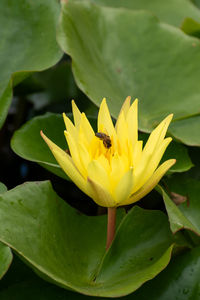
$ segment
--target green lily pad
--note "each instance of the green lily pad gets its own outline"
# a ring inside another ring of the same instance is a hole
[[[181,26],[181,28],[186,34],[198,37],[199,39],[200,37],[200,23],[196,21],[191,18],[186,18]]]
[[[200,126],[200,115],[196,115],[198,116],[195,116],[173,122],[172,123],[169,130],[172,135],[178,140],[190,146],[200,146],[200,136],[199,132]]]
[[[63,149],[67,149],[68,147],[64,136],[64,132],[65,126],[61,114],[55,114],[49,113],[42,116],[36,117],[32,119],[15,132],[11,141],[11,146],[14,152],[18,155],[25,159],[36,162],[55,174],[65,179],[70,180],[60,167],[49,149],[42,139],[40,135],[40,130],[43,130],[47,136]],[[193,165],[188,154],[186,147],[180,144],[173,142],[169,147],[166,152],[164,156],[163,161],[174,157],[177,161],[170,171],[171,172],[183,172],[190,169]],[[89,119],[94,129],[95,129],[96,125],[96,118],[89,117]],[[146,141],[149,136],[145,134],[141,134],[140,138]]]
[[[81,214],[73,209],[55,194],[49,182],[35,182],[22,185],[0,196],[0,240],[12,248],[30,265],[47,279],[65,288],[74,290],[84,294],[108,297],[116,297],[128,294],[140,287],[146,281],[151,279],[164,269],[169,262],[171,254],[173,241],[167,218],[161,211],[147,211],[135,206],[123,219],[118,228],[115,239],[109,250],[105,254],[106,231],[106,216],[90,217]]]
[[[9,247],[1,243],[0,244],[0,279],[2,278],[7,271],[12,261],[12,253]]]
[[[99,105],[103,97],[107,97],[109,107],[113,116],[117,117],[121,106],[126,96],[131,95],[139,98],[140,102],[139,106],[140,118],[139,126],[142,131],[148,132],[170,113],[174,113],[174,125],[169,129],[173,135],[179,119],[184,119],[190,125],[191,117],[199,113],[200,86],[197,81],[200,76],[200,44],[198,39],[188,36],[178,29],[169,25],[159,22],[157,18],[147,12],[97,6],[88,2],[74,2],[69,0],[67,4],[63,3],[62,12],[58,33],[58,40],[63,50],[72,57],[73,72],[78,85],[88,96],[93,102]],[[182,141],[187,144],[187,139],[193,139],[193,132],[184,131]],[[200,145],[200,136],[197,143]],[[177,139],[180,135],[176,134]]]
[[[181,254],[182,255],[177,256],[172,260],[167,268],[153,280],[144,285],[143,287],[130,296],[130,300],[144,300],[148,299],[159,300],[167,300],[171,299],[182,300],[186,300],[193,299],[198,300],[200,296],[200,288],[199,284],[200,270],[200,248],[198,247],[194,249]]]
[[[196,248],[173,258],[167,268],[154,279],[146,283],[138,290],[132,294],[129,295],[122,298],[124,300],[144,300],[148,299],[159,300],[165,300],[174,299],[178,300],[199,299],[200,290],[199,286],[200,268],[200,248]],[[37,299],[42,300],[53,300],[57,299],[62,300],[88,300],[88,296],[83,295],[62,289],[45,282],[38,278],[27,268],[26,268],[21,264],[16,265],[15,260],[14,263],[4,278],[3,281],[5,287],[2,288],[0,283],[0,296],[1,300],[26,300],[28,299],[33,300]],[[97,297],[93,297],[94,300],[105,300],[108,298]]]
[[[0,59],[0,126],[2,125],[6,117],[12,96],[12,86],[18,83],[28,76],[31,72],[44,70],[53,65],[60,59],[62,54],[56,42],[56,25],[60,9],[58,1],[54,0],[34,0],[36,1],[21,0],[17,1],[13,0],[0,0],[0,7],[1,14],[0,25],[0,34],[1,38]]]
[[[154,0],[150,1],[146,0],[125,0],[127,1],[121,0],[89,0],[96,4],[111,7],[120,8],[122,7],[127,9],[140,10],[145,10],[149,11],[158,17],[162,22],[170,24],[176,26],[180,26],[184,19],[188,17],[192,18],[198,21],[200,17],[200,10],[193,5],[192,1],[186,0],[170,0],[166,1]]]
[[[4,244],[0,243],[0,279],[2,278],[7,271],[12,261],[12,253],[9,247],[5,246]],[[6,192],[7,191],[7,187],[2,183],[0,181],[0,194],[2,194]]]
[[[0,183],[0,194],[1,194],[7,191],[7,187],[1,182]]]
[[[187,201],[177,206],[168,196],[162,188],[163,197],[169,218],[171,230],[175,233],[177,231],[181,229],[188,229],[192,231],[198,235],[200,235],[200,218],[199,220],[200,208],[199,196],[200,190],[200,181],[195,180],[191,179],[182,179],[177,176],[173,176],[171,180],[169,178],[168,182],[170,191],[183,195],[187,197]]]
[[[61,114],[55,114],[49,113],[35,118],[34,118],[21,127],[21,129],[17,130],[14,134],[11,142],[11,146],[14,152],[20,156],[28,160],[36,162],[55,174],[65,179],[68,179],[67,175],[63,171],[58,164],[46,144],[42,139],[40,135],[40,131],[43,130],[45,134],[63,149],[67,149],[67,144],[64,135],[65,125]]]

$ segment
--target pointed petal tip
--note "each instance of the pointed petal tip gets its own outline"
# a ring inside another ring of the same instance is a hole
[[[176,159],[170,159],[166,161],[162,164],[168,164],[168,169],[169,169],[176,163]]]
[[[169,114],[165,119],[165,121],[170,123],[171,122],[173,117],[173,113]]]
[[[135,98],[131,106],[135,108],[136,109],[138,109],[138,98]]]
[[[64,120],[67,118],[67,117],[65,113],[63,111],[62,116]]]
[[[40,134],[44,141],[47,143],[48,138],[46,136],[43,132],[44,131],[40,130]]]
[[[41,136],[51,150],[52,150],[55,144],[44,134],[42,130],[41,129],[40,134]]]
[[[171,159],[172,166],[173,165],[175,164],[177,160],[175,159]]]
[[[100,106],[106,104],[107,104],[107,102],[105,96],[102,100],[101,104],[100,105]]]
[[[173,137],[168,137],[163,140],[166,141],[169,145],[173,139],[171,138]]]
[[[130,101],[131,100],[131,96],[130,95],[126,97],[125,101]]]
[[[125,106],[127,107],[128,105],[128,109],[130,107],[131,97],[132,96],[127,96],[125,99],[124,103],[122,105],[121,110],[123,110]]]
[[[71,100],[72,110],[78,110],[79,112],[78,105],[77,107],[76,103],[74,99]]]

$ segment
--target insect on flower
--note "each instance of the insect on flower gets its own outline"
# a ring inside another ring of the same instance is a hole
[[[109,136],[106,134],[101,132],[97,132],[96,134],[95,132],[95,136],[99,138],[99,139],[103,141],[103,145],[108,149],[112,146],[111,140]]]

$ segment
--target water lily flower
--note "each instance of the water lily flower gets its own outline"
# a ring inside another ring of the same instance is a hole
[[[166,161],[159,166],[160,161],[167,147],[171,141],[171,137],[165,138],[166,133],[173,116],[172,114],[168,115],[152,132],[143,148],[143,141],[138,140],[138,102],[137,98],[131,105],[129,96],[127,97],[122,107],[114,127],[105,98],[101,103],[98,115],[98,132],[95,133],[88,120],[85,114],[80,112],[73,100],[72,106],[74,121],[74,125],[71,121],[64,113],[63,116],[66,127],[64,132],[69,148],[69,154],[60,148],[41,132],[43,138],[49,147],[60,166],[73,182],[85,193],[95,201],[98,205],[111,208],[133,203],[141,199],[155,187],[162,177],[175,162],[175,158]]]

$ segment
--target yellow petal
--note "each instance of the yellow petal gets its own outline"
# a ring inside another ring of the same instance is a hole
[[[65,113],[63,113],[63,117],[66,128],[69,133],[76,139],[78,138],[78,132],[76,128],[69,118],[67,117]]]
[[[97,160],[92,160],[88,166],[88,177],[92,180],[99,183],[102,186],[107,190],[110,191],[110,184],[109,177],[106,171],[103,167]]]
[[[103,155],[99,155],[96,159],[102,167],[103,167],[107,174],[110,174],[111,170],[110,165],[107,158]]]
[[[111,185],[111,190],[113,191],[120,179],[123,175],[125,172],[125,167],[121,158],[121,156],[119,156],[117,152],[112,156],[111,161],[111,171],[110,175]]]
[[[152,156],[152,157],[148,165],[147,169],[145,173],[144,179],[144,183],[150,177],[158,166],[158,163],[159,165],[161,158],[162,160],[163,155],[166,150],[166,149],[172,140],[172,139],[173,138],[169,137],[165,139],[164,140],[158,149],[159,150],[156,150]]]
[[[79,142],[78,145],[79,154],[82,165],[84,168],[84,178],[87,178],[88,174],[88,173],[87,169],[90,162],[91,162],[91,158],[87,148],[86,148],[84,144]]]
[[[137,191],[141,186],[145,184],[148,179],[150,178],[157,167],[167,147],[172,140],[172,138],[171,137],[164,139],[164,140],[158,149],[154,151],[154,152],[149,159],[146,165],[143,166],[143,169],[139,169],[140,173],[139,174],[136,168],[135,177],[137,178],[135,184],[135,186],[133,192]]]
[[[120,152],[125,154],[128,155],[128,139],[129,141],[128,130],[127,123],[125,119],[124,112],[122,112],[119,117],[117,126],[116,128],[118,141],[120,146]]]
[[[131,98],[129,95],[125,100],[122,106],[116,122],[115,128],[117,128],[118,124],[118,122],[119,116],[121,115],[122,111],[125,117],[126,118],[128,111],[129,111]]]
[[[133,149],[133,158],[132,158],[134,170],[135,168],[136,170],[140,162],[142,155],[142,153],[143,141],[137,141],[137,143],[136,143],[134,148]]]
[[[143,151],[145,153],[149,153],[149,154],[153,153],[153,151],[157,148],[155,147],[159,147],[160,144],[163,140],[167,131],[169,125],[173,117],[173,114],[170,114],[153,130],[148,139],[148,141],[147,141]]]
[[[113,136],[114,140],[116,135],[116,134],[110,114],[106,101],[105,97],[101,103],[98,115],[98,131],[102,130],[102,126],[104,127],[107,132],[109,136]]]
[[[119,182],[115,190],[114,197],[117,207],[118,206],[122,204],[120,203],[126,199],[128,199],[132,191],[133,187],[133,171],[131,168],[129,171],[125,173]]]
[[[79,128],[81,119],[81,113],[75,103],[73,99],[72,101],[72,112],[73,110],[74,123],[77,129]]]
[[[110,193],[105,189],[102,185],[88,177],[87,184],[87,189],[90,194],[90,197],[99,205],[105,207],[115,207],[116,205],[114,200]]]
[[[128,127],[128,131],[129,137],[131,141],[133,146],[135,146],[135,145],[138,140],[138,99],[135,99],[135,100],[132,104],[127,114],[127,115],[126,119]]]
[[[52,152],[55,158],[60,166],[73,182],[85,193],[90,196],[90,195],[87,189],[86,188],[86,181],[82,176],[73,163],[72,158],[64,151],[54,143],[47,137],[45,136],[43,132],[41,132],[41,135],[44,140],[47,144]]]
[[[89,142],[87,143],[90,143],[92,139],[93,139],[95,135],[93,130],[90,124],[90,123],[85,115],[85,113],[82,113],[81,116],[80,126],[80,130],[82,131],[85,136],[87,141]]]
[[[141,189],[129,197],[129,199],[127,199],[121,202],[121,205],[127,205],[135,202],[139,200],[145,196],[147,194],[157,185],[160,180],[172,165],[174,165],[176,161],[175,159],[171,159],[166,161],[154,172],[154,173],[152,176]]]
[[[85,179],[87,177],[87,173],[86,173],[84,168],[80,159],[79,150],[77,142],[74,138],[74,136],[69,133],[70,132],[64,131],[65,136],[68,144],[71,156],[73,161],[75,165]]]

